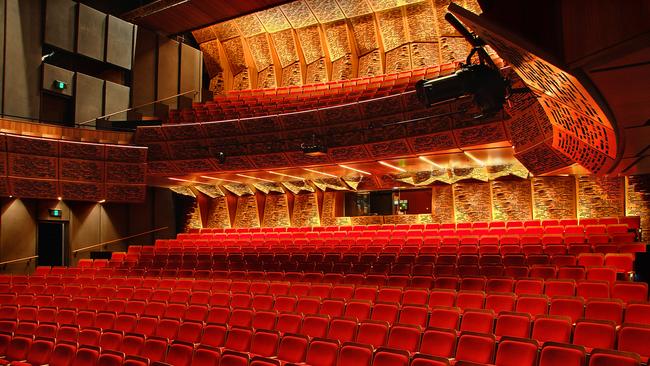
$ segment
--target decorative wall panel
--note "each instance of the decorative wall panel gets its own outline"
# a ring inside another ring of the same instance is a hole
[[[490,182],[491,189],[493,220],[505,221],[516,220],[530,220],[532,217],[532,205],[531,182],[526,179],[522,180],[499,180]]]
[[[229,210],[226,196],[218,197],[209,200],[207,220],[206,227],[213,228],[227,228],[231,227]]]
[[[383,224],[383,216],[358,216],[354,217],[350,217],[350,223],[353,225],[364,225],[379,224]]]
[[[318,207],[317,197],[315,193],[304,193],[295,195],[292,219],[292,226],[304,227],[305,226],[320,226],[320,221]]]
[[[648,240],[648,233],[650,230],[650,175],[640,175],[638,176],[631,176],[627,177],[627,196],[626,215],[631,216],[641,216],[641,227],[644,234],[643,240]]]
[[[336,192],[324,192],[323,197],[321,217],[320,216],[321,225],[324,226],[337,225],[336,208]]]
[[[262,227],[286,227],[291,226],[289,212],[287,194],[267,194],[265,200],[264,211]]]
[[[241,196],[237,198],[237,206],[233,227],[260,227],[260,221],[257,203],[257,199],[255,195],[251,195],[247,196]]]
[[[491,221],[492,217],[491,212],[492,207],[489,182],[458,182],[453,185],[455,221],[460,222]]]
[[[536,177],[532,178],[533,199],[533,219],[561,219],[576,218],[576,182],[573,176],[562,177],[557,175],[556,177]]]
[[[587,218],[616,217],[625,215],[625,200],[624,177],[577,176],[578,188],[578,218]]]
[[[454,222],[455,218],[454,211],[454,200],[453,189],[451,185],[434,185],[432,188],[432,214],[431,214],[433,222],[441,223],[448,222]]]

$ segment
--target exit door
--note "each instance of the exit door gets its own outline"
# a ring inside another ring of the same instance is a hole
[[[61,266],[65,265],[66,259],[65,245],[66,241],[66,222],[38,222],[37,243],[37,265],[42,266]]]

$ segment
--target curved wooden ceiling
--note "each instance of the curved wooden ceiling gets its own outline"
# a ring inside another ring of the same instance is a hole
[[[403,71],[465,59],[469,51],[469,45],[443,18],[450,0],[299,0],[197,30],[192,33],[200,45],[211,80],[210,88],[216,93],[231,90],[280,87],[379,75]],[[461,0],[459,4],[479,14],[480,8],[475,0]]]

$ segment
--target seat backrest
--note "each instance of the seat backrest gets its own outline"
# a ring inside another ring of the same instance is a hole
[[[494,358],[496,341],[494,336],[490,334],[483,334],[470,332],[466,332],[459,335],[455,358],[459,361],[467,361],[481,363],[491,363]]]
[[[650,347],[647,346],[650,344],[650,327],[642,325],[625,324],[619,329],[618,336],[618,351],[634,352],[637,353],[642,357],[650,357]]]
[[[570,342],[572,327],[571,319],[567,317],[557,316],[540,316],[535,319],[533,323],[532,337],[531,338],[536,340],[541,343],[548,342],[557,342],[566,343]]]
[[[358,343],[347,342],[343,344],[339,352],[338,365],[349,365],[370,366],[372,361],[373,355],[373,349],[370,345]]]
[[[380,347],[385,345],[388,337],[389,323],[382,321],[367,320],[360,323],[357,335],[357,342],[364,344],[368,344],[374,347]]]
[[[327,333],[327,338],[337,340],[341,342],[350,342],[355,340],[357,333],[357,323],[356,319],[350,318],[335,318],[330,321],[330,326]]]
[[[481,310],[475,309],[464,312],[461,322],[460,327],[460,331],[465,331],[481,333],[492,333],[494,328],[495,315],[493,311],[489,309]]]
[[[225,347],[229,349],[241,352],[248,352],[250,348],[253,333],[252,329],[248,328],[240,327],[232,327],[229,331],[225,343]]]
[[[306,356],[307,350],[309,344],[309,340],[306,336],[295,334],[284,334],[281,340],[279,345],[277,354],[278,358],[284,361],[298,363],[304,361]]]
[[[552,342],[544,345],[541,351],[538,366],[552,366],[556,365],[571,366],[584,366],[586,357],[584,347]]]
[[[494,335],[501,337],[505,336],[523,338],[529,338],[531,331],[531,316],[527,313],[503,312],[498,315],[496,322]]]
[[[625,312],[625,323],[632,323],[650,325],[650,304],[644,303],[632,303],[627,305]]]
[[[388,347],[414,352],[418,350],[420,342],[420,337],[421,331],[419,326],[407,324],[394,324],[390,330],[387,345]]]
[[[502,366],[534,366],[537,364],[538,344],[536,341],[524,338],[520,338],[502,337],[499,343],[496,355],[495,364]]]
[[[314,338],[310,342],[306,357],[306,363],[315,366],[335,366],[337,361],[339,343],[335,341],[318,338]]]
[[[454,357],[456,347],[457,335],[455,329],[447,329],[431,327],[425,330],[422,336],[422,341],[420,347],[420,352],[437,356],[448,358]]]
[[[616,327],[615,323],[608,321],[584,320],[578,320],[575,325],[573,336],[573,344],[580,345],[589,348],[598,348],[613,349],[616,339]]]
[[[408,366],[409,362],[409,353],[406,351],[397,349],[393,349],[382,347],[376,351],[374,356],[372,366]]]
[[[623,352],[604,349],[594,349],[591,353],[588,366],[637,366],[641,365],[641,360],[637,353]]]

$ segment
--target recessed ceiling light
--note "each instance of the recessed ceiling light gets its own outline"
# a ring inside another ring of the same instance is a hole
[[[406,170],[402,168],[391,164],[384,161],[378,161],[378,163],[385,166],[401,172],[406,172]]]
[[[358,169],[342,164],[337,164],[341,167],[350,170],[358,172],[362,174],[368,175],[372,175],[372,174],[366,171],[365,171]]]

